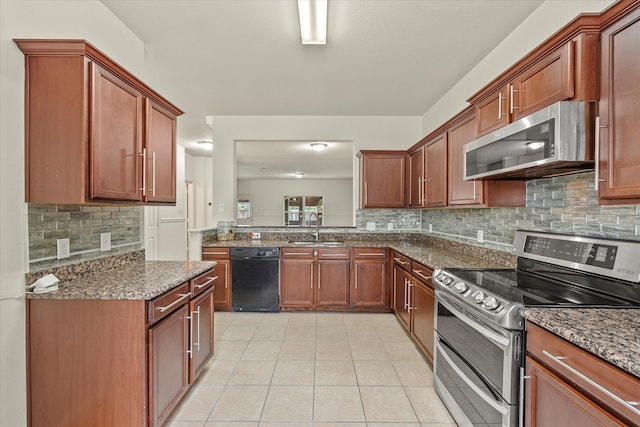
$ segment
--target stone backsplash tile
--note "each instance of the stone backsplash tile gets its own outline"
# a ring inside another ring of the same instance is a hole
[[[141,208],[137,206],[116,206],[61,204],[28,204],[27,216],[29,241],[29,270],[34,271],[78,262],[142,249],[141,234]],[[61,260],[57,260],[57,241],[61,238],[70,238],[71,257]],[[100,252],[100,233],[111,232],[112,251]]]
[[[527,206],[522,208],[460,209],[450,209],[422,210],[422,231],[427,234],[473,245],[510,251],[515,230],[524,229],[635,240],[640,240],[640,205],[624,205],[602,206],[598,205],[598,196],[593,184],[594,180],[593,171],[558,177],[527,181]],[[477,230],[482,230],[484,234],[484,242],[477,242]],[[434,232],[428,233],[430,223]]]

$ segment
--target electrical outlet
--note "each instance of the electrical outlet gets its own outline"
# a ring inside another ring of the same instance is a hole
[[[477,242],[482,243],[484,240],[484,235],[483,230],[477,230]]]
[[[433,228],[432,224],[429,224],[428,226],[428,230],[430,233],[433,232]]]
[[[111,234],[110,232],[100,233],[100,248],[102,252],[106,251],[110,251],[112,247],[111,242]]]
[[[70,239],[68,238],[60,238],[62,239],[57,239],[57,258],[60,259],[69,258],[70,256]]]

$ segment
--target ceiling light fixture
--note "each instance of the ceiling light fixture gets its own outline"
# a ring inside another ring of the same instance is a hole
[[[298,0],[298,9],[302,44],[326,44],[327,26],[327,0]]]
[[[300,172],[293,172],[295,173],[291,174],[297,178],[302,178],[304,175],[304,173]]]
[[[198,145],[206,150],[211,150],[213,149],[213,145],[212,141],[200,140],[196,142],[198,143]]]
[[[317,143],[311,143],[310,145],[315,151],[320,152],[327,148],[328,146],[328,144],[320,142],[315,142]]]

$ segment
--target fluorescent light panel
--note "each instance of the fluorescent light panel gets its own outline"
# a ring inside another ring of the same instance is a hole
[[[326,44],[327,26],[327,0],[298,0],[298,7],[302,44]]]

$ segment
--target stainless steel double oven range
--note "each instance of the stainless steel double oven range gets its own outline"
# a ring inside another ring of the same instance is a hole
[[[521,309],[525,307],[581,307],[640,308],[640,241],[627,241],[523,231],[517,231],[514,240],[515,252],[518,256],[517,269],[447,269],[434,271],[436,302],[434,379],[437,392],[460,426],[517,426],[521,421],[524,344],[526,334]]]

